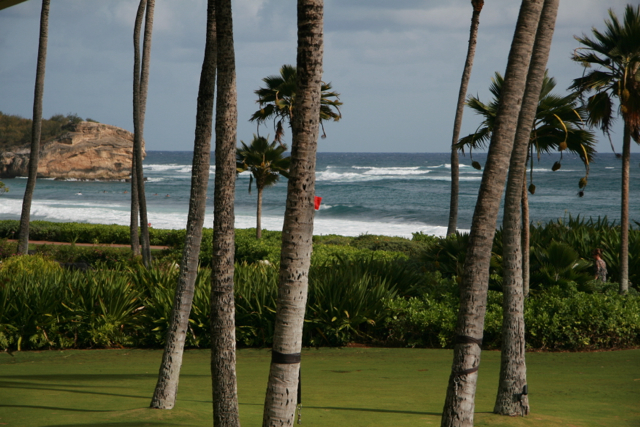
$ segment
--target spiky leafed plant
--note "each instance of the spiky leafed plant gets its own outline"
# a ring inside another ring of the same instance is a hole
[[[238,173],[249,171],[251,174],[249,186],[249,192],[251,192],[252,181],[255,179],[258,192],[257,209],[256,239],[261,239],[261,226],[262,196],[264,188],[275,184],[281,175],[289,178],[289,173],[290,157],[284,157],[284,152],[288,149],[285,144],[278,145],[277,141],[269,143],[266,138],[255,135],[249,147],[241,140],[242,147],[237,150],[236,156]]]
[[[621,217],[620,293],[628,292],[628,229],[629,225],[628,214],[630,155],[630,145],[631,137],[640,144],[640,6],[626,5],[622,23],[610,8],[609,13],[610,20],[605,21],[606,30],[602,33],[593,27],[593,40],[585,35],[575,38],[582,46],[575,50],[572,60],[583,64],[585,71],[583,76],[574,80],[571,88],[582,94],[593,94],[585,101],[589,125],[599,127],[608,137],[615,118],[614,108],[616,101],[619,105],[618,114],[622,116],[624,124],[622,161]]]
[[[269,119],[274,119],[275,140],[281,142],[284,131],[283,122],[287,120],[290,124],[293,114],[294,101],[297,90],[297,71],[294,65],[282,65],[279,75],[272,75],[262,79],[267,87],[262,87],[254,92],[258,97],[257,102],[261,108],[251,116],[250,121],[256,121],[258,126]],[[321,88],[320,125],[323,130],[323,137],[326,136],[322,122],[326,120],[338,121],[342,118],[339,108],[342,104],[339,98],[340,94],[332,90],[332,84],[322,82]]]

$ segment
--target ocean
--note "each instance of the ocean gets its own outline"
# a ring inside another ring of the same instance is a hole
[[[314,234],[337,234],[351,236],[370,234],[410,237],[415,231],[442,236],[446,233],[450,194],[450,162],[448,153],[319,153],[317,157],[316,180],[316,195],[322,197],[322,204],[315,217]],[[534,162],[533,181],[537,191],[529,197],[531,221],[542,222],[571,216],[620,218],[620,196],[621,160],[609,153],[599,154],[591,165],[588,183],[583,197],[579,197],[578,181],[586,172],[578,157],[564,155],[561,170],[553,172],[550,168],[560,155],[544,155]],[[32,220],[62,221],[129,225],[130,184],[124,182],[59,181],[38,179],[32,207]],[[187,220],[192,152],[149,151],[144,162],[148,215],[152,227],[173,229],[184,228]],[[470,226],[482,173],[471,167],[469,155],[461,157],[459,212],[458,227],[465,232]],[[281,230],[286,197],[286,179],[282,178],[276,185],[265,189],[263,199],[263,229]],[[236,228],[254,228],[257,192],[248,193],[249,174],[241,173],[236,182]],[[0,196],[0,219],[19,219],[26,178],[3,180],[11,190]],[[630,220],[640,221],[640,171],[638,167],[640,154],[632,154],[631,171]],[[205,227],[213,227],[213,175],[215,168],[212,161]],[[486,154],[474,154],[474,159],[484,164]]]

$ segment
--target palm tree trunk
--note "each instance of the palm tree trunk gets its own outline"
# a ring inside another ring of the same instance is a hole
[[[257,186],[258,188],[257,205],[257,215],[256,234],[256,238],[259,239],[261,238],[261,224],[262,204],[263,188]]]
[[[131,185],[131,201],[130,224],[130,238],[132,254],[135,256],[140,256],[139,226],[139,205],[137,179],[135,164],[135,156],[132,149],[132,162]]]
[[[620,286],[619,290],[620,294],[627,294],[629,285],[628,280],[629,258],[628,239],[629,241],[629,193],[630,171],[630,152],[631,134],[629,125],[625,120],[624,129],[623,142],[622,165],[621,217],[621,235],[620,240],[621,244],[620,253]]]
[[[214,230],[211,297],[211,335],[212,345],[211,364],[213,399],[214,426],[240,426],[237,395],[236,362],[235,309],[234,300],[234,254],[235,248],[234,207],[236,172],[237,104],[235,61],[231,0],[216,0],[217,56],[218,75],[216,117],[216,136],[215,159],[216,165],[214,203]]]
[[[297,68],[297,92],[294,104],[295,114],[292,119],[292,130],[293,138],[285,215],[283,227],[278,296],[271,364],[263,417],[263,427],[293,425],[295,414],[299,375],[303,325],[308,289],[308,276],[312,247],[314,208],[316,152],[319,129],[323,51],[323,0],[297,0],[298,31]]]
[[[486,306],[491,250],[496,228],[497,217],[514,140],[517,123],[536,31],[543,0],[523,0],[509,56],[503,89],[472,223],[462,282],[460,291],[461,299],[455,340],[453,364],[448,386],[441,425],[446,426],[473,426],[473,421],[475,394],[480,358]]]
[[[144,265],[149,267],[151,262],[148,222],[144,185],[143,164],[143,146],[144,125],[148,85],[151,44],[151,39],[153,24],[153,19],[155,0],[141,0],[139,8],[144,8],[143,2],[146,2],[145,25],[143,41],[143,51],[138,84],[138,92],[137,101],[134,101],[134,151],[139,205],[141,242],[141,249]],[[136,83],[137,69],[134,63],[134,95],[136,91]]]
[[[522,200],[522,265],[523,287],[523,294],[525,298],[529,296],[530,280],[530,228],[529,209],[527,187],[526,169],[523,177]]]
[[[133,44],[134,42],[134,60],[133,83],[133,116],[134,128],[139,121],[140,97],[140,34],[146,6],[146,0],[141,0],[137,12],[134,25]],[[132,149],[131,195],[130,239],[131,243],[131,249],[134,256],[140,255],[139,216],[139,205],[138,186],[135,148],[136,140],[134,134],[134,143]]]
[[[194,287],[198,269],[203,227],[206,208],[206,199],[210,166],[210,143],[211,139],[216,69],[216,32],[214,0],[209,0],[207,16],[207,27],[205,51],[201,74],[197,107],[191,189],[186,237],[169,328],[167,334],[164,352],[157,383],[151,403],[151,408],[172,409],[176,399],[184,348],[194,293]]]
[[[451,157],[451,193],[449,219],[447,232],[447,236],[455,234],[457,227],[459,188],[459,169],[458,150],[454,147],[458,140],[461,127],[468,84],[472,70],[476,47],[480,13],[484,4],[484,0],[472,0],[472,4],[474,9],[472,16],[468,49],[460,87],[454,123]]]
[[[40,146],[42,115],[42,110],[47,51],[48,33],[48,23],[50,4],[50,0],[43,0],[41,11],[39,43],[35,84],[32,129],[32,136],[29,161],[28,178],[23,199],[18,240],[18,254],[28,254],[30,219],[30,213],[32,201],[36,183]]]
[[[559,0],[545,0],[537,31],[523,99],[511,159],[504,206],[503,231],[504,274],[503,287],[504,298],[503,311],[500,381],[493,413],[504,415],[525,415],[529,413],[528,394],[525,389],[526,383],[524,299],[522,273],[521,206],[523,186],[532,125],[535,119],[558,9]]]

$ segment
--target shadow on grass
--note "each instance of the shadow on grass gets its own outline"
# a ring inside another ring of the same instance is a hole
[[[47,406],[25,405],[8,405],[0,404],[0,408],[13,408],[34,409],[57,410],[63,411],[80,412],[99,413],[118,412],[114,410],[103,410],[81,409],[65,408],[61,407]]]
[[[126,422],[118,422],[102,423],[98,424],[101,427],[141,427],[168,426],[172,426],[176,424],[171,423],[158,422],[150,421],[144,421],[130,422]],[[97,424],[93,423],[88,424],[52,424],[41,427],[95,427]],[[185,424],[181,424],[181,426],[190,426]]]
[[[70,393],[96,395],[117,397],[142,399],[150,399],[150,396],[141,396],[113,393],[109,393],[84,390],[76,390],[65,388],[66,387],[74,388],[79,387],[89,387],[91,386],[79,386],[71,384],[55,386],[49,383],[26,383],[15,381],[0,381],[0,389],[19,389],[34,390],[53,391]],[[93,385],[92,387],[107,388],[101,385],[99,386]]]
[[[418,411],[396,410],[384,409],[362,408],[336,407],[329,407],[309,406],[302,404],[303,410],[317,409],[320,410],[334,410],[345,411],[364,412],[387,413],[392,413],[412,415],[427,415],[440,416],[443,414],[440,412],[424,412]],[[240,406],[262,406],[262,404],[252,403],[239,403]]]

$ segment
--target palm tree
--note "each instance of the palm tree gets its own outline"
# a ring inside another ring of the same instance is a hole
[[[260,109],[253,114],[249,121],[256,121],[258,126],[269,119],[274,119],[275,140],[280,142],[284,133],[283,121],[287,121],[291,124],[297,88],[297,72],[295,67],[291,65],[283,65],[280,70],[280,75],[273,75],[262,79],[266,86],[255,91]],[[320,125],[323,130],[323,138],[326,136],[322,122],[326,120],[338,121],[342,118],[339,108],[342,104],[339,99],[339,93],[331,91],[332,87],[331,83],[321,83]]]
[[[132,148],[131,192],[130,227],[130,235],[131,249],[134,256],[138,256],[141,254],[140,249],[139,224],[139,202],[136,161],[135,148]],[[146,0],[141,0],[137,12],[134,25],[134,71],[133,94],[133,107],[134,123],[136,123],[138,114],[139,90],[140,81],[139,77],[140,63],[140,34],[146,8]]]
[[[140,0],[134,31],[134,74],[133,93],[134,137],[132,166],[135,167],[135,176],[132,180],[132,198],[135,193],[133,185],[136,185],[138,200],[138,206],[140,218],[141,244],[141,249],[144,265],[149,267],[151,262],[150,246],[146,202],[144,187],[143,162],[142,149],[148,84],[151,47],[151,41],[155,0]],[[138,17],[142,14],[141,8],[145,13],[145,23],[143,43],[142,65],[138,64],[139,52],[139,26]],[[136,228],[132,222],[131,229]],[[132,201],[132,211],[135,205]]]
[[[171,317],[157,383],[151,403],[151,408],[170,409],[174,406],[177,394],[181,366],[190,313],[194,294],[194,287],[198,269],[204,219],[206,208],[206,199],[210,166],[210,143],[211,139],[216,69],[216,33],[214,0],[209,0],[207,15],[206,45],[200,80],[197,108],[191,188],[186,238]]]
[[[561,166],[562,157],[565,150],[577,155],[582,159],[588,175],[589,165],[595,153],[595,136],[592,132],[581,127],[586,119],[586,110],[579,106],[578,94],[574,93],[564,96],[556,95],[552,93],[556,85],[555,80],[545,71],[538,101],[538,105],[532,127],[529,128],[528,157],[530,164],[531,183],[529,187],[530,192],[535,193],[535,185],[533,185],[533,171],[534,149],[538,155],[542,153],[560,152],[560,158],[551,169],[558,170]],[[484,119],[474,133],[463,137],[456,146],[461,150],[485,148],[492,134],[504,80],[497,71],[489,88],[494,97],[489,104],[484,104],[478,97],[470,96],[466,104]],[[526,176],[521,193],[522,205],[522,242],[523,282],[525,297],[528,293],[529,277],[529,236],[528,198],[526,192]],[[586,186],[587,175],[578,182],[581,190],[579,194],[583,194],[582,189]]]
[[[536,115],[539,109],[541,92],[548,97],[551,89],[543,90],[545,83],[550,86],[550,81],[545,70],[548,59],[560,0],[545,0],[538,27],[522,105],[520,112],[513,150],[511,156],[505,199],[503,223],[503,265],[504,269],[503,284],[503,314],[500,380],[494,409],[495,413],[505,415],[527,414],[529,410],[528,397],[526,390],[525,333],[524,312],[523,257],[528,255],[528,251],[523,254],[524,245],[521,244],[521,203],[525,178],[527,158],[531,142],[536,136],[532,134],[532,124],[537,124]]]
[[[473,9],[467,55],[459,91],[458,100],[454,122],[454,126],[451,153],[451,193],[449,219],[447,232],[447,236],[455,234],[457,227],[459,184],[459,169],[458,150],[455,146],[458,140],[463,116],[465,100],[469,81],[471,74],[477,41],[477,36],[480,14],[484,4],[484,0],[471,0]]]
[[[298,0],[297,5],[298,38],[296,95],[293,104],[291,122],[293,139],[291,155],[291,164],[283,229],[277,304],[271,363],[263,416],[263,427],[293,425],[295,415],[299,376],[303,326],[308,290],[308,277],[312,247],[314,207],[316,152],[321,118],[322,69],[323,55],[323,0]]]
[[[237,100],[235,58],[231,0],[216,0],[217,66],[216,120],[215,127],[216,140],[215,151],[214,229],[211,298],[211,339],[212,343],[211,364],[214,426],[240,427],[237,394],[234,284],[235,222],[234,206],[235,194],[237,127]]]
[[[50,4],[50,0],[43,0],[41,11],[39,44],[37,60],[36,79],[35,83],[32,128],[32,138],[31,143],[27,184],[23,198],[18,241],[18,254],[24,254],[28,253],[30,220],[30,211],[36,182],[40,147],[42,116],[42,109],[46,64],[48,33],[48,24]]]
[[[501,100],[495,122],[488,154],[473,218],[460,292],[460,309],[458,315],[452,370],[448,385],[441,424],[443,426],[473,426],[475,395],[480,358],[485,316],[492,244],[496,229],[496,222],[510,158],[528,70],[537,27],[543,3],[535,0],[523,0],[520,11],[508,60]]]
[[[614,109],[616,99],[619,104],[618,115],[621,115],[624,123],[622,165],[621,212],[620,289],[620,293],[624,294],[628,292],[628,239],[629,217],[628,212],[629,192],[630,148],[631,138],[640,144],[640,6],[626,5],[622,23],[613,11],[609,10],[610,20],[605,20],[606,31],[602,32],[592,28],[593,40],[585,35],[576,38],[582,46],[575,51],[572,59],[583,64],[585,71],[583,76],[574,80],[570,88],[578,90],[582,94],[594,93],[586,101],[586,108],[588,112],[588,125],[599,127],[610,139],[610,129],[615,118]]]
[[[280,175],[284,176],[288,178],[288,174],[290,162],[290,157],[283,157],[284,152],[287,150],[287,146],[283,144],[278,145],[277,141],[273,141],[270,145],[266,138],[255,135],[249,147],[241,141],[242,147],[237,152],[237,169],[238,173],[246,171],[250,171],[251,174],[249,186],[250,193],[253,179],[255,179],[258,192],[257,205],[257,215],[256,236],[257,240],[261,238],[261,226],[262,196],[264,188],[275,184],[279,179]]]

